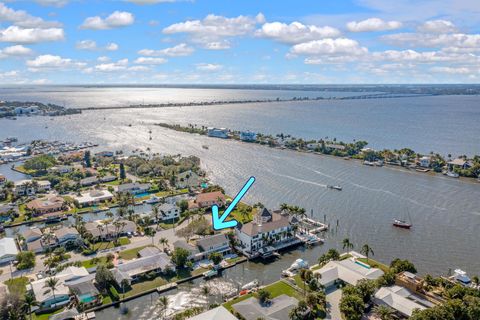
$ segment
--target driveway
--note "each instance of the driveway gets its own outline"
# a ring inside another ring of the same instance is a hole
[[[339,305],[342,295],[342,290],[335,287],[326,290],[327,311],[327,315],[325,319],[340,320],[342,319],[340,309],[339,310]]]

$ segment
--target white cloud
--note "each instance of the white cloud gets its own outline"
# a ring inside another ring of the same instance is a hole
[[[205,63],[201,63],[196,65],[196,69],[200,71],[208,71],[212,72],[221,70],[223,67],[222,65],[218,64]]]
[[[78,41],[76,44],[76,48],[80,50],[95,50],[97,49],[97,45],[95,41],[91,40],[81,40],[83,41]]]
[[[398,21],[385,21],[379,18],[370,18],[365,20],[359,21],[352,21],[347,23],[347,29],[352,32],[366,32],[379,31],[392,30],[397,29],[402,27],[402,23]]]
[[[65,6],[69,1],[67,0],[36,0],[34,1],[44,6],[48,6],[61,7]]]
[[[43,28],[58,27],[61,25],[57,22],[49,22],[45,21],[41,18],[32,16],[25,11],[21,10],[15,10],[8,7],[3,3],[0,2],[0,22],[3,21],[9,22],[17,26],[25,28]]]
[[[47,84],[52,82],[48,79],[43,78],[41,79],[36,79],[31,81],[32,84],[38,85],[42,85]]]
[[[160,50],[143,49],[139,51],[138,50],[138,54],[145,56],[166,56],[173,57],[184,56],[188,56],[192,54],[195,50],[194,48],[189,46],[185,43],[181,43],[173,47],[167,48]]]
[[[128,71],[141,72],[151,71],[149,70],[151,69],[146,66],[140,65],[142,66],[133,66],[128,68]]]
[[[451,21],[443,20],[432,20],[426,22],[417,28],[420,32],[429,33],[452,33],[457,32],[457,28],[456,27]]]
[[[152,65],[156,65],[163,64],[167,62],[167,60],[163,58],[144,57],[140,57],[133,61],[137,64]]]
[[[27,60],[26,64],[30,71],[36,72],[36,71],[56,69],[64,69],[81,68],[85,66],[86,64],[82,62],[77,62],[71,59],[67,58],[63,58],[59,56],[55,55],[45,54],[47,55],[41,55],[32,60]]]
[[[29,48],[21,45],[16,45],[8,47],[7,47],[1,50],[0,49],[1,54],[7,55],[10,56],[26,56],[32,54],[33,51]]]
[[[0,29],[0,42],[27,43],[33,43],[53,41],[59,41],[64,39],[64,33],[63,29],[59,28],[49,28],[45,29],[35,28],[23,28],[16,26],[10,26],[6,29]]]
[[[115,62],[109,63],[105,63],[97,65],[93,68],[97,71],[104,72],[112,72],[126,70],[128,65],[128,59],[122,59]]]
[[[293,22],[289,24],[278,22],[274,22],[270,23],[265,23],[255,34],[260,37],[270,38],[285,43],[299,43],[319,39],[336,37],[340,35],[340,31],[337,29],[329,26],[319,27],[312,25],[304,25],[299,22]]]
[[[225,48],[225,45],[221,46],[217,45],[226,38],[237,36],[243,36],[253,32],[257,24],[264,21],[265,17],[260,12],[256,17],[244,16],[241,15],[233,18],[229,18],[212,14],[208,15],[202,20],[190,20],[183,22],[173,24],[163,29],[163,33],[168,34],[185,33],[191,35],[191,41],[201,44],[205,49],[218,49],[221,47]]]
[[[368,52],[368,49],[360,46],[358,42],[354,40],[345,38],[339,38],[335,39],[328,39],[316,40],[298,44],[293,46],[290,50],[290,54],[295,55],[306,55],[310,56],[329,55],[349,55],[356,56],[364,54]]]
[[[226,40],[221,40],[223,41],[218,41],[208,42],[203,45],[204,48],[210,50],[223,50],[230,49],[231,47],[230,41]]]
[[[460,33],[448,34],[428,34],[406,33],[399,33],[383,36],[382,39],[388,43],[399,46],[420,47],[427,47],[440,48],[444,47],[455,48],[460,48],[476,50],[480,50],[480,34],[464,34]]]
[[[106,56],[101,56],[97,58],[97,61],[102,62],[106,62],[110,61],[110,58]]]
[[[111,42],[113,43],[110,43],[104,48],[108,51],[115,51],[119,49],[119,48],[118,44]]]
[[[115,11],[104,19],[99,16],[90,17],[86,18],[82,25],[79,27],[82,29],[100,30],[104,30],[116,28],[123,27],[133,24],[135,20],[134,15],[128,12]]]
[[[457,74],[469,74],[474,72],[476,71],[465,67],[433,67],[429,70],[432,72],[438,73]]]

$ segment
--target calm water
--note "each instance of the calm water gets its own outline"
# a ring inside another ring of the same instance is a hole
[[[362,139],[369,140],[374,147],[398,148],[407,146],[422,152],[437,151],[443,154],[480,154],[480,110],[477,97],[458,96],[376,100],[317,101],[313,102],[237,105],[91,112],[65,118],[26,118],[15,121],[0,120],[0,136],[16,136],[25,141],[38,138],[96,142],[114,149],[151,148],[153,152],[191,154],[199,156],[213,181],[225,186],[228,193],[234,194],[252,174],[258,179],[245,198],[251,203],[260,201],[272,208],[283,202],[303,206],[317,218],[323,220],[324,216],[334,227],[325,235],[326,243],[312,249],[292,251],[267,267],[259,263],[242,264],[226,272],[225,287],[232,288],[256,278],[268,283],[279,278],[280,271],[286,268],[299,256],[313,263],[327,248],[336,247],[346,236],[359,247],[365,243],[371,244],[377,259],[388,262],[395,257],[407,258],[413,261],[421,273],[444,274],[451,268],[462,268],[472,274],[480,274],[480,242],[478,238],[480,223],[480,184],[383,168],[366,167],[354,161],[272,149],[260,146],[181,133],[154,126],[158,122],[223,126],[238,129],[248,129],[272,133],[283,132],[309,138],[336,137],[343,140]],[[158,296],[152,295],[128,303],[133,310],[127,318],[150,319],[158,310],[152,305]],[[395,229],[391,225],[392,219],[404,215],[408,210],[415,225],[411,231]],[[169,295],[177,303],[173,310],[187,300],[192,287],[186,286]],[[98,313],[99,319],[115,319],[120,317],[117,309],[112,308]],[[325,189],[326,184],[337,184],[343,186],[342,192]],[[153,130],[151,141],[148,130]],[[206,143],[208,150],[202,148]]]

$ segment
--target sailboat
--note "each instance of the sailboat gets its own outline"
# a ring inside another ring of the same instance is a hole
[[[395,227],[406,229],[410,229],[412,226],[410,215],[408,211],[407,210],[408,217],[408,221],[401,219],[394,219],[393,224],[394,228]]]

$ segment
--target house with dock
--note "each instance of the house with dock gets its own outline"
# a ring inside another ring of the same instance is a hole
[[[163,252],[142,257],[132,260],[120,264],[112,270],[115,279],[120,287],[125,280],[129,285],[136,282],[140,281],[144,275],[153,273],[157,276],[175,270],[175,267],[168,256]]]
[[[135,195],[148,192],[148,191],[151,187],[151,184],[145,183],[146,184],[138,183],[125,183],[127,184],[122,184],[117,187],[117,192],[120,193],[129,193]]]
[[[206,236],[205,238],[198,239],[196,243],[199,251],[204,258],[208,258],[209,255],[213,253],[219,253],[225,255],[231,253],[231,249],[229,240],[225,234],[219,234],[210,236]]]
[[[265,208],[261,208],[254,216],[253,221],[239,226],[235,229],[236,238],[238,242],[237,249],[250,258],[260,257],[265,258],[272,256],[278,250],[301,243],[301,242],[294,234],[293,226],[290,222],[288,217],[278,213],[272,212]]]
[[[239,136],[240,140],[241,140],[245,142],[255,142],[257,139],[257,135],[255,132],[247,131],[241,131]]]
[[[14,188],[13,193],[14,191],[15,196],[31,196],[36,194],[37,193],[43,193],[48,191],[51,189],[51,185],[49,181],[37,180],[38,181],[28,180],[22,180],[14,183]]]
[[[32,211],[35,216],[43,215],[49,213],[61,212],[68,208],[65,204],[65,200],[61,197],[51,195],[46,197],[34,199],[26,204],[26,208]]]
[[[210,137],[222,138],[224,139],[228,138],[228,130],[225,128],[218,128],[211,127],[207,128],[207,135]]]
[[[114,198],[113,194],[109,191],[105,189],[101,189],[99,190],[91,190],[81,193],[80,196],[74,195],[73,197],[80,207],[86,207],[100,204],[105,202],[110,201]]]
[[[219,207],[223,207],[226,203],[224,194],[220,191],[213,191],[215,192],[210,192],[202,193],[198,194],[194,200],[189,201],[189,203],[188,208],[191,209],[208,208],[214,205],[216,205]]]

